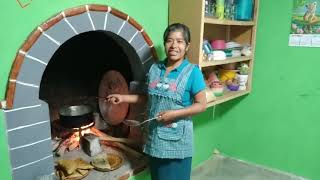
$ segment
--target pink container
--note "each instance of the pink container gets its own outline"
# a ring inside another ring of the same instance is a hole
[[[211,45],[213,49],[222,50],[226,48],[225,40],[212,40],[211,43]]]

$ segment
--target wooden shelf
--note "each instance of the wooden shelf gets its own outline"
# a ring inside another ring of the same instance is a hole
[[[211,24],[228,25],[245,26],[254,26],[255,24],[255,22],[253,21],[241,21],[227,20],[223,19],[225,20],[220,20],[213,17],[206,17],[208,16],[204,17],[204,23],[207,24]]]
[[[200,67],[206,67],[219,65],[233,63],[247,61],[252,60],[252,56],[242,56],[240,57],[234,57],[228,58],[225,60],[215,60],[209,61],[205,60],[200,63]]]
[[[243,91],[227,92],[221,97],[217,97],[214,101],[207,103],[207,107],[213,106],[247,94],[251,91],[252,85],[252,77],[254,58],[256,37],[256,33],[258,14],[259,0],[253,0],[254,2],[252,21],[220,20],[212,16],[205,16],[205,0],[173,0],[169,2],[169,24],[180,22],[187,25],[191,31],[192,42],[188,52],[188,57],[191,62],[200,66],[206,74],[206,69],[210,74],[210,71],[219,69],[219,65],[241,62],[247,63],[249,67],[249,74],[247,85],[247,89]],[[252,48],[252,55],[247,57],[245,56],[230,58],[225,59],[227,60],[218,60],[208,61],[203,58],[203,40],[216,40],[219,39],[228,42],[232,41],[241,44],[250,44]]]
[[[230,91],[224,92],[224,95],[219,97],[215,97],[217,98],[213,101],[207,103],[207,107],[215,106],[216,105],[235,98],[245,95],[250,93],[250,90],[245,90],[241,91]]]

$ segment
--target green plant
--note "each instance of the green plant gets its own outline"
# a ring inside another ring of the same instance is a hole
[[[249,66],[245,63],[241,63],[240,67],[239,68],[239,73],[242,75],[248,75],[249,71]]]

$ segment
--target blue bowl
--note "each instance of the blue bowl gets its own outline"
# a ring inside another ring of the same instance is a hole
[[[239,89],[239,85],[227,85],[227,88],[231,91],[238,91]]]

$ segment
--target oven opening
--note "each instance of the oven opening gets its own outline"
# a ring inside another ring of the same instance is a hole
[[[110,106],[102,98],[111,93],[134,93],[137,89],[134,88],[136,83],[142,81],[145,73],[140,61],[139,57],[133,47],[125,40],[111,32],[101,31],[90,31],[73,37],[60,46],[53,56],[48,64],[42,77],[39,94],[40,98],[48,103],[50,113],[51,131],[54,159],[58,164],[67,160],[74,163],[81,159],[90,164],[94,169],[90,173],[90,177],[121,177],[130,171],[136,172],[142,170],[146,165],[146,160],[141,151],[144,132],[143,128],[129,127],[121,122],[126,118],[143,118],[145,115],[145,104],[140,104],[133,107],[127,104],[113,109],[117,109],[110,112]],[[114,164],[108,168],[101,168],[92,164],[101,154],[110,157],[116,157],[118,164]],[[57,166],[55,174],[61,178],[63,176],[67,177],[72,175],[66,173]],[[89,173],[83,172],[78,176],[83,176]]]

